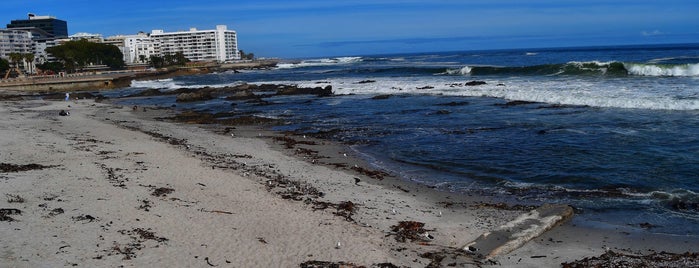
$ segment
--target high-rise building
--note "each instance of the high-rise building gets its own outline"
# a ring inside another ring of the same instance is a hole
[[[22,30],[4,29],[0,29],[0,58],[8,59],[11,53],[18,53],[22,54],[33,53],[34,49],[32,39],[32,34],[30,31]]]
[[[156,53],[161,55],[174,54],[179,52],[183,53],[186,58],[192,61],[211,61],[224,62],[240,59],[237,43],[237,35],[235,31],[228,30],[226,25],[217,25],[215,30],[198,30],[192,27],[189,31],[167,32],[160,30],[153,30],[150,36],[154,41]]]
[[[49,16],[37,16],[32,13],[28,14],[28,19],[24,20],[12,20],[10,24],[6,24],[8,29],[17,28],[24,28],[33,27],[41,29],[55,37],[67,37],[68,33],[67,22],[63,20],[56,19],[55,17]]]

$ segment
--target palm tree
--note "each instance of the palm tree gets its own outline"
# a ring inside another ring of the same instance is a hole
[[[34,63],[35,55],[32,53],[25,53],[27,54],[23,54],[23,57],[26,63],[28,63],[24,66],[28,66],[28,73],[33,74],[34,72]]]
[[[9,69],[6,74],[4,78],[8,78],[11,72],[14,71],[16,72],[18,76],[22,76],[22,74],[19,68],[19,62],[21,62],[24,58],[22,54],[20,53],[9,53],[8,56],[10,60],[14,67]]]
[[[8,54],[11,63],[13,64],[15,68],[16,68],[20,67],[18,65],[21,60],[22,62],[23,56],[21,53],[9,53],[9,56]]]

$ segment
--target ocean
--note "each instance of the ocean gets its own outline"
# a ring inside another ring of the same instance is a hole
[[[130,88],[107,93],[112,98],[151,88],[167,90],[188,87],[221,87],[246,83],[269,84],[292,84],[307,87],[332,86],[335,97],[281,96],[268,98],[266,105],[221,99],[177,105],[177,109],[193,109],[212,112],[238,112],[282,119],[287,123],[273,129],[317,135],[349,144],[356,153],[374,165],[407,180],[434,186],[441,190],[469,194],[483,194],[527,204],[564,203],[577,208],[576,223],[602,228],[628,229],[677,235],[699,235],[699,44],[474,51],[317,58],[284,61],[276,69],[194,75],[161,80],[133,82]],[[174,96],[122,99],[123,104],[170,106],[176,102]]]

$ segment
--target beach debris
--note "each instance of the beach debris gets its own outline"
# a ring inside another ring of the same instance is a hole
[[[100,164],[100,166],[107,176],[107,180],[115,187],[119,187],[125,189],[127,188],[125,183],[130,179],[126,178],[123,174],[118,174],[117,172],[123,170],[120,168],[111,168],[109,167],[105,164]]]
[[[343,201],[338,204],[337,208],[337,212],[333,213],[336,215],[343,217],[348,221],[352,222],[355,220],[352,217],[356,210],[356,206],[353,202],[349,201]]]
[[[351,263],[344,262],[340,261],[340,262],[318,261],[307,261],[302,263],[298,266],[301,268],[336,268],[334,267],[341,268],[339,267],[346,268],[355,268],[364,267],[366,266],[362,266]]]
[[[234,214],[234,213],[226,211],[218,210],[208,210],[201,208],[200,211],[205,212],[212,213],[223,214],[227,214],[231,215]]]
[[[204,259],[208,265],[214,267],[218,266],[219,265],[215,265],[211,263],[209,257],[205,257]]]
[[[64,110],[61,110],[59,113],[60,116],[66,116],[70,115],[70,113]]]
[[[112,255],[115,253],[124,255],[123,260],[130,260],[136,257],[136,253],[135,251],[143,249],[144,247],[145,246],[140,243],[130,243],[122,247],[116,242],[114,242],[114,244],[110,251],[108,255]]]
[[[14,172],[18,172],[43,169],[56,167],[58,166],[46,166],[38,164],[31,164],[21,165],[6,163],[0,163],[0,172],[5,173]]]
[[[8,216],[9,215],[21,215],[21,210],[12,208],[0,208],[0,221],[6,221],[10,222],[17,221],[13,218]]]
[[[64,209],[60,208],[56,208],[52,210],[51,210],[47,216],[45,217],[48,218],[53,217],[57,215],[63,214],[65,212]]]
[[[393,185],[394,187],[402,191],[402,192],[409,193],[410,191],[406,189],[399,185]]]
[[[610,250],[599,256],[595,257],[589,257],[579,260],[568,262],[560,264],[564,268],[600,267],[699,267],[699,253],[693,252],[680,253],[656,252],[647,255],[637,254],[630,254],[615,252]]]
[[[439,211],[438,212],[438,216],[437,214],[438,217],[442,217],[443,214],[441,210]]]
[[[317,143],[313,141],[301,141],[294,139],[291,137],[287,135],[280,137],[275,137],[273,138],[275,141],[282,142],[286,148],[290,149],[295,147],[298,144],[313,145],[317,145]]]
[[[339,240],[336,244],[335,248],[338,249],[340,249],[342,245],[340,241]]]
[[[646,222],[644,222],[637,225],[640,225],[638,226],[644,229],[649,229],[658,227],[660,226],[656,225]]]
[[[159,188],[155,188],[151,194],[153,196],[160,197],[164,197],[171,193],[175,191],[174,189],[165,187],[157,187]]]
[[[414,241],[427,241],[429,236],[428,231],[435,231],[433,230],[428,230],[424,228],[425,224],[421,222],[413,221],[401,221],[396,225],[390,227],[392,232],[387,236],[394,235],[397,242],[406,242],[407,240]]]
[[[159,237],[155,235],[156,234],[150,230],[152,229],[134,228],[136,229],[128,230],[119,230],[118,232],[124,235],[128,235],[130,236],[135,240],[139,242],[143,242],[147,240],[153,240],[159,242],[163,242],[168,241],[168,239],[163,237]]]
[[[77,222],[78,221],[88,222],[88,223],[96,220],[98,219],[88,214],[86,214],[84,215],[76,216],[72,217],[73,220]]]
[[[132,259],[136,257],[136,252],[146,247],[145,242],[151,240],[161,243],[168,241],[168,239],[163,237],[158,237],[150,229],[136,228],[131,230],[119,230],[118,233],[129,236],[132,241],[122,246],[115,241],[114,246],[104,252],[108,251],[108,255],[119,254],[124,255],[123,259],[128,260]]]
[[[515,211],[528,211],[533,210],[537,208],[537,206],[529,205],[522,205],[518,204],[512,205],[502,202],[496,203],[489,203],[481,202],[472,206],[472,207],[477,208],[491,208],[504,210]]]
[[[475,257],[488,260],[500,255],[506,254],[520,247],[529,241],[569,219],[573,216],[573,210],[570,206],[557,204],[545,204],[536,209],[530,211],[521,215],[515,219],[491,231],[485,232],[475,240],[462,247],[462,250],[469,253],[478,252]]]
[[[257,240],[262,243],[264,244],[268,244],[268,242],[262,237],[257,237]]]
[[[138,206],[137,209],[143,210],[147,212],[150,211],[151,206],[152,208],[151,201],[147,199],[143,199],[145,200],[139,200],[141,203],[142,204]]]
[[[6,195],[8,204],[9,203],[24,203],[26,200],[20,196],[19,195],[7,194]]]
[[[390,176],[391,175],[387,173],[382,171],[377,170],[373,170],[367,169],[356,165],[351,169],[359,173],[374,179],[383,180],[386,176]]]
[[[362,181],[358,178],[354,177],[354,179],[355,185],[359,185],[359,182]]]

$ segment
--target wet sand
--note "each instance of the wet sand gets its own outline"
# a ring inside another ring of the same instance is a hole
[[[4,116],[0,119],[0,163],[9,164],[0,173],[0,209],[6,209],[0,222],[0,267],[77,266],[272,267],[298,267],[302,264],[342,264],[371,267],[425,267],[488,232],[529,211],[532,207],[500,204],[497,196],[467,196],[443,192],[383,174],[354,156],[354,152],[345,146],[318,139],[273,133],[254,126],[220,127],[175,123],[154,119],[171,115],[169,110],[150,109],[146,111],[83,100],[69,102],[35,100],[0,102],[0,110]],[[660,236],[647,230],[591,229],[581,226],[574,218],[511,252],[486,261],[465,253],[455,260],[442,260],[442,265],[453,263],[459,266],[493,265],[535,267],[557,267],[562,263],[600,255],[608,250],[638,254],[666,251],[678,253],[699,251],[699,243],[694,237]],[[399,222],[424,224],[417,233],[403,232]],[[65,109],[70,115],[58,116]]]

